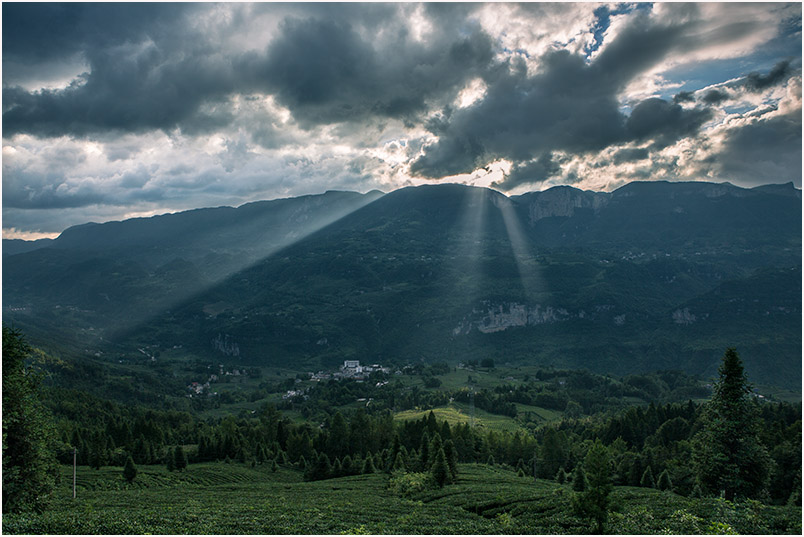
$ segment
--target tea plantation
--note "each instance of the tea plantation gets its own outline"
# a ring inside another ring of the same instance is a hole
[[[118,467],[105,467],[98,470],[79,468],[76,499],[72,498],[72,470],[64,465],[52,507],[42,514],[4,515],[2,529],[4,534],[544,534],[548,533],[581,534],[593,532],[588,522],[574,515],[571,504],[572,491],[569,485],[519,476],[508,467],[461,463],[457,482],[439,489],[408,491],[389,486],[392,476],[380,473],[309,482],[304,482],[300,471],[287,464],[273,473],[268,465],[251,466],[237,463],[191,464],[184,472],[169,472],[162,466],[142,466],[133,484],[126,483]],[[614,508],[606,531],[624,534],[684,533],[801,534],[801,507],[768,506],[755,502],[734,504],[718,499],[694,499],[652,489],[616,487],[613,494]]]

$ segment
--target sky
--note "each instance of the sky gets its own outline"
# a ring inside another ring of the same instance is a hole
[[[409,185],[454,182],[490,187],[510,195],[562,185],[607,192],[635,180],[730,182],[742,187],[791,182],[801,188],[801,3],[744,3],[363,3],[134,3],[2,3],[2,214],[3,238],[52,238],[69,226],[178,211],[341,190],[387,192]]]

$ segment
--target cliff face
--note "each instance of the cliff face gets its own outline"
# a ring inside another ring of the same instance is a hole
[[[492,333],[502,331],[512,327],[532,326],[568,320],[572,315],[565,309],[538,305],[532,306],[516,303],[507,303],[503,304],[486,304],[486,308],[473,310],[472,314],[463,320],[460,325],[453,330],[453,335],[469,334],[474,328],[483,333]]]
[[[532,225],[539,220],[550,217],[573,217],[579,209],[591,210],[596,214],[609,202],[611,194],[603,192],[591,192],[565,186],[551,188],[542,192],[531,193],[516,197],[517,201],[527,205],[529,222]]]

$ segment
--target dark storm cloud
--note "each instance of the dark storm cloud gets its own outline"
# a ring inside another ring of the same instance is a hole
[[[552,154],[546,152],[535,160],[528,162],[515,164],[512,168],[510,173],[501,181],[492,184],[492,187],[507,190],[519,184],[525,183],[532,184],[538,184],[560,173],[560,163],[554,159]]]
[[[756,185],[770,183],[784,183],[792,180],[796,185],[801,185],[802,157],[802,119],[800,108],[797,112],[760,120],[730,132],[725,142],[723,151],[713,159],[715,170],[723,176],[745,184]]]
[[[190,30],[182,31],[189,19],[199,8],[189,4],[115,4],[21,5],[18,9],[4,3],[3,35],[4,39],[4,71],[7,63],[69,57],[78,53],[89,66],[89,71],[65,89],[29,92],[14,84],[14,79],[6,78],[3,90],[4,110],[3,116],[4,134],[8,136],[21,132],[42,136],[77,135],[106,131],[139,132],[156,129],[170,129],[182,124],[190,129],[209,130],[227,123],[231,118],[222,105],[233,86],[231,68],[227,59],[215,54],[193,54],[201,39]]]
[[[410,120],[426,110],[428,99],[444,99],[457,93],[467,81],[484,73],[492,61],[493,53],[491,38],[476,26],[466,36],[442,34],[424,44],[414,42],[401,26],[386,41],[376,42],[367,39],[348,21],[309,18],[284,20],[280,36],[270,45],[265,58],[254,55],[246,60],[244,70],[254,77],[253,83],[275,94],[279,102],[292,110],[295,119],[305,126],[343,122],[353,122],[376,116]]]
[[[691,102],[695,102],[694,92],[686,91],[681,91],[673,97],[673,103]]]
[[[163,14],[174,23],[182,15],[189,22],[197,12],[176,7],[163,11],[148,4],[118,11],[106,5],[47,10],[38,24],[29,23],[33,34],[42,38],[50,22],[58,21],[65,10],[67,24],[56,24],[54,41],[61,46],[31,42],[31,52],[17,42],[3,59],[32,59],[80,53],[89,66],[88,73],[65,89],[29,92],[8,80],[3,90],[5,136],[23,132],[40,136],[83,135],[107,131],[134,132],[180,128],[187,134],[200,134],[221,128],[235,120],[229,100],[235,94],[273,93],[279,103],[289,108],[295,120],[304,127],[344,122],[360,122],[374,117],[403,119],[411,122],[428,109],[428,102],[445,103],[471,79],[482,75],[493,60],[493,40],[475,24],[456,21],[424,42],[415,41],[396,15],[404,6],[335,7],[325,6],[292,6],[298,13],[316,13],[315,17],[287,17],[280,25],[279,33],[263,52],[226,53],[206,42],[208,38],[190,24],[171,26],[160,18]],[[469,7],[432,8],[438,15],[468,13]],[[259,143],[270,147],[279,139],[266,132],[258,133]],[[12,20],[27,18],[28,10],[13,11]],[[107,25],[101,23],[105,14],[115,14]],[[133,21],[129,28],[122,23],[129,17]]]
[[[695,134],[705,122],[712,117],[712,112],[707,109],[699,109],[685,110],[679,104],[674,104],[658,98],[650,98],[639,103],[633,110],[626,123],[626,128],[631,139],[638,140],[653,140],[658,147],[666,146],[671,144],[683,137]]]
[[[87,50],[115,46],[123,43],[140,41],[145,35],[167,33],[177,20],[195,9],[192,4],[158,3],[154,4],[120,3],[4,3],[2,7],[3,17],[3,52],[4,72],[7,62],[34,62],[65,58]]]
[[[786,81],[792,71],[789,61],[781,61],[772,68],[766,76],[756,72],[752,72],[745,77],[743,84],[746,89],[751,92],[758,93],[768,88],[779,84]]]
[[[565,50],[547,53],[541,60],[542,70],[531,77],[520,63],[513,62],[510,69],[499,69],[486,79],[488,87],[485,98],[467,108],[446,112],[427,127],[440,138],[438,142],[426,148],[425,154],[411,165],[411,172],[431,178],[468,172],[498,158],[505,158],[517,162],[528,161],[554,151],[589,153],[620,143],[652,140],[657,147],[665,146],[684,136],[693,135],[711,115],[706,109],[683,110],[681,106],[658,99],[649,99],[635,105],[630,118],[619,111],[618,94],[634,77],[665,57],[679,44],[684,29],[682,25],[665,27],[650,24],[645,16],[636,16],[590,65],[581,57]],[[530,176],[515,169],[505,182],[507,188]]]
[[[706,92],[701,99],[702,102],[709,105],[717,105],[729,99],[729,97],[727,93],[723,91],[713,89]]]

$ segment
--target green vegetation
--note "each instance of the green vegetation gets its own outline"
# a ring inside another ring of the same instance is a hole
[[[37,371],[27,362],[31,359],[33,351],[20,332],[4,325],[2,329],[2,366],[3,418],[2,422],[3,512],[10,513],[28,510],[41,511],[46,507],[55,481],[56,461],[54,455],[54,442],[53,427],[50,416],[39,400]]]
[[[283,465],[275,474],[264,467],[255,468],[237,463],[190,464],[186,473],[170,473],[160,466],[144,466],[135,482],[128,485],[117,470],[80,468],[77,500],[73,500],[69,471],[65,468],[51,508],[42,514],[3,515],[3,532],[7,534],[387,534],[584,534],[596,532],[586,519],[577,515],[571,505],[572,488],[545,480],[521,479],[511,470],[474,464],[460,464],[458,481],[442,488],[427,486],[425,474],[407,474],[405,486],[397,478],[383,474],[358,475],[322,481],[303,482],[300,471]],[[715,499],[690,499],[665,491],[615,486],[610,495],[612,508],[605,531],[620,534],[698,534],[735,532],[745,534],[799,534],[801,530],[801,508],[772,506],[751,502],[731,502]]]
[[[497,382],[471,392],[443,385],[421,389],[421,380],[455,373],[446,365],[410,366],[403,374],[369,379],[313,382],[302,374],[282,377],[277,372],[245,376],[252,382],[294,391],[278,405],[261,402],[254,411],[212,418],[202,409],[182,411],[119,403],[52,385],[43,390],[57,425],[51,451],[57,454],[64,475],[77,448],[79,501],[73,502],[64,481],[57,487],[52,507],[39,513],[7,512],[2,520],[4,533],[265,533],[270,526],[272,533],[579,533],[726,532],[796,533],[800,531],[801,407],[758,398],[749,390],[740,359],[729,349],[709,402],[678,401],[679,396],[704,388],[695,377],[667,371],[617,379],[588,372],[494,365]],[[726,449],[733,444],[765,457],[764,473],[757,482]],[[536,421],[526,412],[507,415],[509,405],[537,403],[556,407],[554,419]],[[742,481],[709,482],[712,464]],[[479,403],[490,410],[475,409],[474,425],[467,405]],[[23,346],[22,358],[41,354]],[[435,408],[398,410],[407,405]],[[721,501],[718,486],[728,492]],[[468,393],[470,404],[458,400]]]
[[[766,448],[758,441],[759,424],[756,417],[756,408],[750,402],[751,389],[739,357],[734,349],[728,349],[719,370],[720,378],[716,384],[712,398],[705,406],[700,419],[701,429],[695,438],[693,451],[698,481],[706,492],[717,493],[722,491],[727,500],[733,500],[736,495],[754,498],[766,495],[769,482],[771,461]]]

